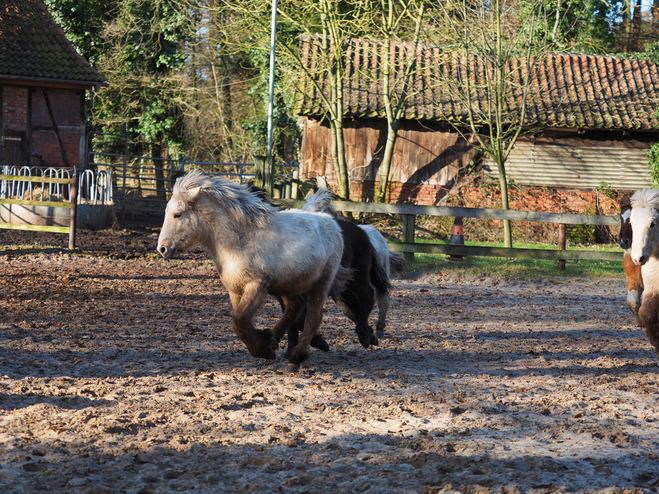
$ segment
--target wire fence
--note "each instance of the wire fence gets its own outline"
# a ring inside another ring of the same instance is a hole
[[[148,214],[163,215],[176,179],[193,169],[199,169],[210,175],[221,176],[231,181],[246,182],[254,180],[256,164],[252,163],[238,163],[194,161],[187,157],[177,159],[128,154],[126,145],[121,152],[95,151],[90,144],[88,151],[88,161],[87,168],[96,172],[108,171],[112,178],[112,192],[117,216],[122,217]],[[298,163],[294,161],[289,164],[275,164],[275,197],[296,199],[291,195],[294,189],[290,184],[297,178]]]

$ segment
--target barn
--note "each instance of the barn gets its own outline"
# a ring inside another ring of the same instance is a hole
[[[21,166],[29,165],[51,167],[83,168],[85,163],[85,92],[105,84],[104,80],[90,64],[78,54],[40,0],[5,0],[0,15],[0,100],[0,165]]]
[[[625,60],[609,56],[554,54],[540,61],[532,86],[527,125],[532,131],[519,140],[507,163],[507,176],[520,186],[556,189],[560,194],[588,193],[604,185],[613,190],[626,191],[650,186],[646,152],[658,139],[659,68],[650,62]],[[496,167],[481,158],[448,123],[463,118],[458,105],[442,92],[436,82],[439,70],[449,70],[457,74],[465,61],[455,54],[448,56],[439,48],[421,45],[416,52],[418,70],[414,73],[413,96],[407,99],[392,164],[391,202],[425,204],[436,204],[453,184],[459,171],[474,161],[492,178],[496,178]],[[386,55],[394,66],[403,67],[411,45],[393,43],[388,54],[383,53],[384,44],[369,40],[355,39],[349,43],[346,61],[347,74],[344,82],[346,159],[351,173],[353,200],[372,200],[376,177],[386,136],[386,123],[381,80],[381,62]],[[334,181],[329,123],[324,119],[318,89],[303,77],[296,111],[304,120],[299,172],[302,178],[327,177],[330,183]],[[301,57],[308,68],[322,64],[316,44],[306,39],[301,42]]]

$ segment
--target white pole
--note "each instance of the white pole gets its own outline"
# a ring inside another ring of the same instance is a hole
[[[271,38],[270,55],[269,91],[268,121],[267,150],[267,156],[272,156],[273,108],[274,89],[275,67],[276,30],[277,22],[277,0],[272,0]]]

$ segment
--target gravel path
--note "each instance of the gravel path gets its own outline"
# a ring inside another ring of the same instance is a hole
[[[168,262],[142,257],[27,253],[16,249],[0,253],[0,492],[133,493],[195,492],[374,493],[658,492],[659,484],[659,384],[657,358],[626,306],[623,280],[577,280],[562,278],[538,282],[450,278],[437,273],[395,281],[387,336],[376,349],[363,350],[349,321],[329,302],[321,330],[332,347],[328,354],[314,350],[297,375],[287,374],[283,357],[272,363],[251,358],[232,332],[230,302],[209,262],[195,257]],[[270,299],[260,314],[256,327],[271,327],[279,315],[278,305]]]

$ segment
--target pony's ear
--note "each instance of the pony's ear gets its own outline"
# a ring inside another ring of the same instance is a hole
[[[200,186],[199,186],[184,190],[181,195],[186,203],[194,203],[199,197],[202,191],[202,187]]]
[[[189,190],[187,194],[190,201],[194,201],[198,198],[202,191],[203,190],[201,186],[199,186],[193,188]]]

